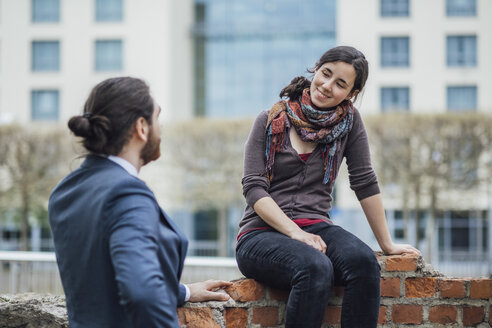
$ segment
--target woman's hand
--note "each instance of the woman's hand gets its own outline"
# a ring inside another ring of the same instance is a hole
[[[314,234],[308,233],[300,229],[298,229],[288,237],[300,241],[324,253],[326,252],[326,245],[322,238],[319,236]]]
[[[286,215],[271,197],[263,197],[254,204],[254,210],[269,226],[281,233],[291,238],[302,242],[324,253],[326,250],[326,245],[323,240],[319,236],[305,232]]]
[[[392,245],[387,249],[383,250],[386,255],[399,255],[404,254],[417,255],[421,255],[421,253],[419,250],[408,244],[396,244],[392,243]]]

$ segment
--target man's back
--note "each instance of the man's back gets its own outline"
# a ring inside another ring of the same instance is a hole
[[[182,254],[183,241],[180,235],[162,222],[160,210],[152,193],[141,180],[127,173],[122,167],[105,158],[90,155],[80,167],[65,178],[55,189],[52,194],[49,207],[50,223],[53,232],[58,263],[66,296],[70,327],[123,327],[156,325],[173,327],[177,325],[175,311],[178,302],[177,297]],[[152,298],[152,291],[163,287],[158,284],[163,281],[167,283],[164,289],[167,293],[160,295],[164,302]],[[154,248],[150,256],[146,253],[139,254],[139,248],[147,249]],[[166,306],[170,311],[160,311]],[[142,319],[147,316],[157,318]]]

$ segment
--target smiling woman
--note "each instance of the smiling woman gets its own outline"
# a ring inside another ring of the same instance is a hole
[[[326,51],[310,72],[314,74],[312,81],[304,77],[297,77],[279,93],[282,99],[268,111],[262,112],[255,121],[245,147],[244,175],[242,181],[247,206],[240,224],[236,254],[239,268],[243,274],[273,288],[290,290],[286,311],[285,327],[320,328],[330,292],[335,282],[345,287],[341,318],[342,327],[377,327],[380,297],[380,268],[372,250],[354,235],[333,224],[329,218],[334,184],[344,156],[347,163],[351,186],[358,198],[379,244],[386,254],[419,253],[413,246],[393,244],[389,233],[376,176],[371,164],[367,135],[359,113],[351,101],[363,88],[368,76],[368,64],[363,54],[354,48],[342,46]]]
[[[349,100],[358,93],[358,90],[352,91],[356,74],[353,66],[344,62],[324,63],[319,69],[317,69],[310,87],[311,100],[316,107],[326,108],[333,107],[345,100]]]

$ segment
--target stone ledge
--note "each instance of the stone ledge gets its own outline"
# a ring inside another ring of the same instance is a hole
[[[378,328],[401,327],[492,327],[492,278],[448,278],[426,265],[421,257],[407,256],[385,256],[377,254],[381,269],[381,303]],[[184,307],[177,309],[181,328],[282,328],[285,320],[285,303],[288,297],[288,292],[268,288],[251,279],[239,279],[223,291],[232,297],[226,302],[187,303]],[[0,295],[0,327],[12,328],[16,327],[36,328],[47,327],[51,328],[68,327],[63,296],[30,294]],[[344,287],[335,287],[325,314],[323,328],[340,327],[340,316]]]
[[[65,298],[62,296],[58,296],[28,293],[23,294],[7,295],[0,295],[0,327],[9,328],[16,328],[20,327],[31,328],[42,328],[46,327],[53,328],[68,328],[68,322],[65,304]]]

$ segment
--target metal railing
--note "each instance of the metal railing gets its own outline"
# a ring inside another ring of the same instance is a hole
[[[34,252],[0,251],[0,294],[30,292],[42,293],[63,294],[63,290],[56,262],[55,254],[50,252]],[[242,277],[234,258],[214,257],[186,257],[185,264],[181,281],[187,283],[212,279],[232,280]],[[468,261],[439,261],[433,264],[436,269],[449,276],[461,277],[468,276],[489,276],[491,264],[485,259],[469,258]]]
[[[0,293],[10,293],[33,292],[44,293],[63,294],[63,291],[56,264],[55,253],[31,252],[22,252],[4,251],[0,253]]]
[[[465,250],[460,251],[454,250],[440,250],[435,263],[433,263],[434,267],[442,273],[448,276],[465,277],[490,277],[492,274],[492,264],[488,252],[478,249],[473,251]]]
[[[0,251],[0,294],[7,293],[11,294],[15,293],[30,292],[42,293],[63,294],[63,290],[56,262],[56,257],[54,253],[48,252],[29,252],[7,251]],[[233,280],[242,276],[237,267],[236,261],[232,258],[210,257],[187,257],[186,259],[181,281],[187,283],[211,279]]]

